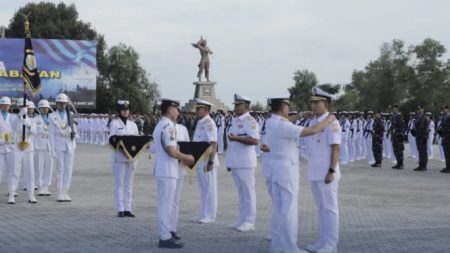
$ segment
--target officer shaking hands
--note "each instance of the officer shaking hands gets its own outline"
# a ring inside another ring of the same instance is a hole
[[[153,133],[155,153],[154,174],[157,181],[157,211],[159,239],[159,248],[182,248],[184,244],[176,241],[172,233],[172,218],[173,208],[176,201],[175,197],[177,185],[177,180],[179,177],[179,169],[178,160],[187,165],[194,164],[194,156],[184,154],[178,151],[177,139],[176,122],[179,115],[179,108],[180,102],[173,99],[162,99],[160,107],[162,118],[156,126]]]

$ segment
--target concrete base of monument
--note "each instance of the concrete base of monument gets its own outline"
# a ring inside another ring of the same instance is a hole
[[[203,81],[199,82],[194,82],[192,83],[196,86],[195,88],[194,99],[189,100],[181,109],[183,111],[187,112],[191,112],[195,111],[195,99],[197,98],[208,101],[209,102],[213,104],[211,111],[216,111],[220,109],[226,111],[230,110],[229,109],[225,104],[216,97],[215,88],[216,82],[208,81]]]

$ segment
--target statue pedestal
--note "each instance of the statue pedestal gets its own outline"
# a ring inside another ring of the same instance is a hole
[[[202,81],[200,82],[196,82],[192,83],[196,86],[195,88],[194,99],[192,99],[182,107],[182,111],[188,112],[192,112],[195,111],[195,99],[197,98],[208,101],[209,102],[213,104],[211,111],[216,111],[219,109],[226,111],[230,110],[229,109],[224,103],[217,98],[216,97],[215,88],[216,82],[206,81]]]

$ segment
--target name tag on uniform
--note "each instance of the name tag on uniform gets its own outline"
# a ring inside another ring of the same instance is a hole
[[[243,128],[244,127],[241,123],[240,125],[239,123],[238,128]]]

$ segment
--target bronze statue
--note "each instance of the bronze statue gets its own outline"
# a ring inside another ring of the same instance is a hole
[[[31,14],[31,12],[30,12],[26,14],[20,13],[18,14],[24,18],[24,28],[25,32],[29,32],[29,17]]]
[[[213,54],[213,53],[207,46],[207,41],[202,38],[204,37],[201,37],[199,41],[196,43],[191,43],[193,47],[198,48],[200,52],[201,58],[199,65],[198,63],[199,70],[197,76],[199,80],[200,83],[201,81],[201,76],[203,72],[204,69],[205,73],[205,76],[207,81],[209,82],[209,69],[210,65],[209,54]]]

